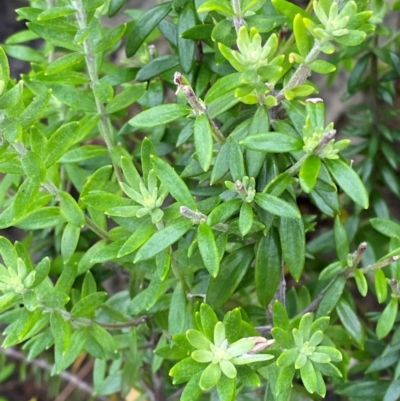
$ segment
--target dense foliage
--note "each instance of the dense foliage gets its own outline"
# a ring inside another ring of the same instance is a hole
[[[342,399],[395,401],[400,395],[400,327],[398,323],[400,229],[383,194],[389,188],[398,203],[400,191],[397,144],[400,132],[396,125],[396,79],[400,78],[399,34],[382,23],[389,6],[384,2],[314,0],[305,8],[284,0],[176,0],[162,2],[149,10],[125,9],[130,21],[107,29],[101,22],[121,12],[127,0],[30,0],[30,6],[16,10],[28,28],[13,35],[0,48],[0,173],[0,227],[5,233],[0,239],[0,320],[5,326],[3,348],[22,344],[28,359],[48,356],[47,348],[54,349],[54,375],[64,371],[83,353],[94,358],[93,381],[96,395],[127,394],[133,387],[153,401],[211,399],[316,400],[330,393]],[[351,122],[339,130],[355,141],[340,137],[327,115],[313,76],[326,73],[329,82],[340,80],[340,69],[350,71],[345,99],[359,92],[368,93],[368,102],[352,109]],[[7,56],[30,62],[30,71],[18,80],[11,78]],[[104,281],[112,276],[122,278],[119,283],[105,289]],[[40,50],[28,46],[31,40],[43,38]],[[17,228],[18,242],[11,237],[10,227]]]

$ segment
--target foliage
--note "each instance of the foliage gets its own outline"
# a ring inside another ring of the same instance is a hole
[[[10,37],[0,49],[1,208],[0,229],[17,228],[21,239],[13,242],[6,235],[0,238],[0,319],[5,324],[3,348],[22,344],[31,359],[54,347],[54,375],[66,370],[83,352],[94,358],[93,383],[97,395],[108,395],[136,388],[154,400],[172,399],[191,400],[218,396],[223,401],[255,397],[278,401],[325,398],[327,390],[356,401],[362,398],[396,400],[399,394],[399,328],[398,324],[400,229],[379,191],[382,183],[400,198],[397,154],[392,145],[398,138],[398,129],[391,130],[383,116],[394,116],[394,79],[399,78],[398,35],[382,24],[388,5],[382,2],[315,0],[304,9],[285,0],[176,0],[163,2],[148,10],[126,9],[130,21],[107,29],[101,19],[116,15],[126,0],[58,0],[53,8],[44,0],[30,0],[30,6],[18,9],[19,18],[27,21],[27,29]],[[337,139],[333,122],[326,121],[325,105],[309,75],[326,73],[333,82],[341,66],[350,70],[346,98],[365,88],[374,93],[372,103],[351,116],[355,124],[342,130],[348,135],[366,138],[353,145],[348,139]],[[32,68],[18,80],[11,78],[7,56],[29,61]],[[360,299],[370,293],[383,310],[365,314]],[[130,278],[112,291],[106,291],[104,280],[116,275]],[[161,37],[169,44],[169,54],[160,56],[152,42]],[[24,44],[39,37],[45,41],[39,51]],[[127,57],[120,65],[112,61],[123,47]],[[369,366],[363,380],[353,380],[353,375]],[[379,36],[388,37],[383,47],[377,47]],[[382,100],[389,104],[382,113],[378,103]],[[356,166],[347,158],[361,155]],[[379,175],[371,173],[379,165]]]

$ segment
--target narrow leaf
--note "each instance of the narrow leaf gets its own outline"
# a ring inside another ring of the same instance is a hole
[[[368,194],[363,183],[360,178],[354,170],[345,162],[341,160],[324,160],[325,163],[334,179],[343,190],[354,202],[358,204],[365,209],[367,209],[369,204],[368,198]]]
[[[136,263],[139,261],[149,259],[157,254],[180,239],[184,235],[189,231],[192,226],[192,222],[183,218],[171,222],[168,226],[152,235],[148,241],[140,248],[135,257],[134,262]]]
[[[153,30],[160,22],[170,11],[172,6],[172,2],[167,2],[158,5],[149,10],[142,15],[136,22],[132,31],[131,32],[127,42],[126,49],[126,54],[128,58],[134,55],[145,40]]]
[[[201,256],[206,267],[212,277],[217,277],[219,270],[219,257],[217,245],[215,240],[214,235],[210,227],[204,222],[199,225],[198,232],[198,244]]]
[[[191,109],[189,106],[181,104],[165,104],[156,106],[144,111],[143,111],[134,117],[129,121],[129,124],[135,127],[142,128],[150,128],[159,125],[168,123],[182,117],[186,116],[190,113]]]

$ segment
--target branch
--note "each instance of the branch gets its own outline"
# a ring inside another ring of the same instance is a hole
[[[310,67],[309,69],[308,64],[315,60],[318,56],[320,52],[320,41],[315,40],[314,44],[308,55],[306,57],[304,61],[297,69],[283,89],[277,94],[276,98],[280,103],[285,97],[284,92],[300,85],[305,82],[310,72]]]
[[[118,181],[124,181],[119,168],[113,160],[111,153],[114,146],[114,142],[113,137],[110,120],[103,103],[94,95],[97,111],[100,116],[99,127],[100,131],[109,152]],[[85,55],[86,66],[90,81],[90,86],[93,90],[94,85],[99,81],[96,63],[96,57],[90,37],[88,34],[83,43],[83,47]],[[87,18],[86,14],[83,8],[82,0],[75,0],[71,2],[76,11],[75,14],[80,30],[84,31],[88,29]]]
[[[49,372],[52,372],[54,366],[43,360],[37,359],[27,360],[24,354],[20,352],[13,348],[0,348],[0,352],[10,358],[21,361],[25,363],[36,367]],[[94,391],[93,387],[83,381],[77,376],[66,371],[62,371],[58,376],[67,381],[74,384],[76,388],[78,388],[84,392],[88,394],[92,395]],[[94,396],[96,400],[107,401],[108,398],[100,396]]]

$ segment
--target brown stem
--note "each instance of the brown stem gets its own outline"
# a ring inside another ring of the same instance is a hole
[[[53,366],[47,362],[41,359],[37,359],[27,360],[24,354],[20,352],[13,348],[0,348],[0,352],[10,358],[21,361],[27,364],[49,372],[53,372]],[[77,376],[66,371],[64,371],[58,374],[62,379],[74,384],[76,388],[78,388],[82,391],[88,394],[92,395],[94,390],[92,386],[83,381]],[[108,398],[100,396],[94,396],[95,399],[103,401],[107,401]]]

